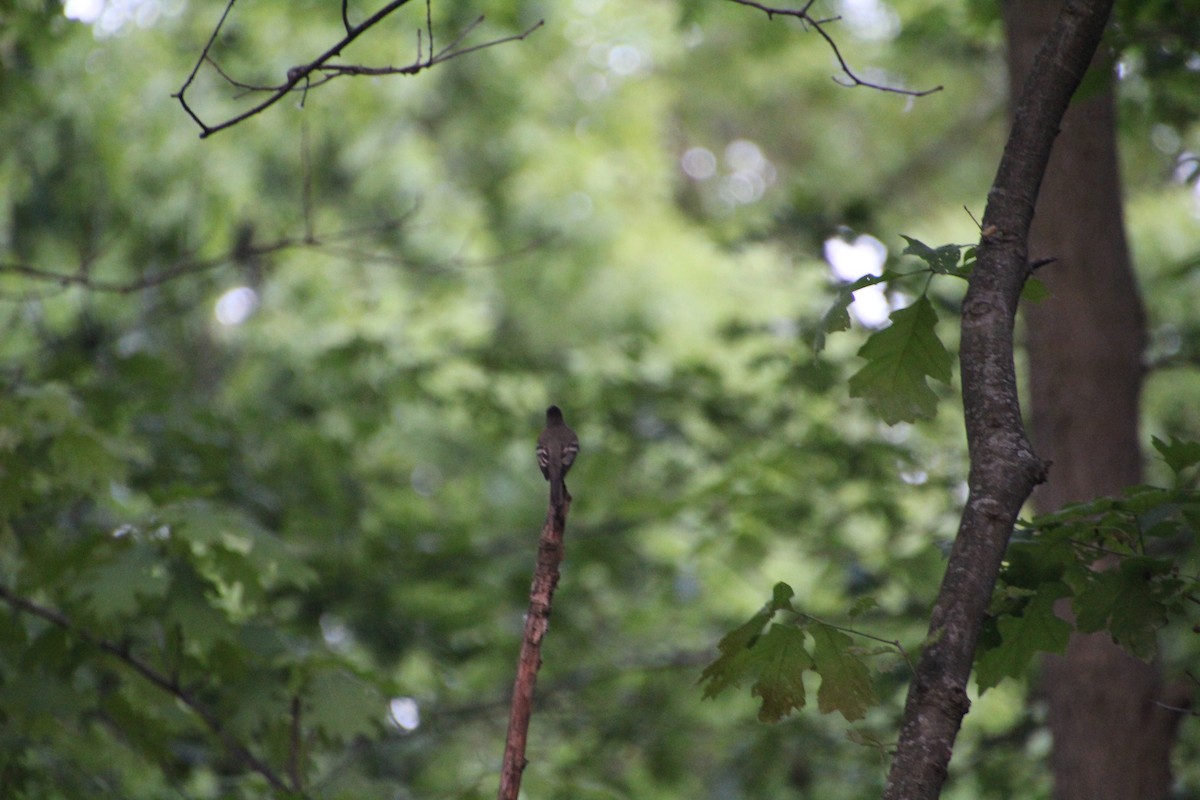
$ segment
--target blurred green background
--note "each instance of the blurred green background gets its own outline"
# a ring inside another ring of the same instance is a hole
[[[546,405],[557,402],[580,437],[563,575],[545,648],[523,786],[535,798],[860,798],[878,794],[886,765],[853,738],[892,742],[909,673],[895,657],[878,659],[879,708],[855,726],[811,708],[777,725],[761,725],[748,690],[704,702],[696,682],[722,634],[755,612],[785,580],[802,609],[842,625],[861,596],[878,601],[854,626],[916,647],[965,495],[965,457],[955,380],[933,422],[886,427],[846,392],[865,333],[921,288],[900,285],[854,304],[855,325],[816,356],[811,341],[835,293],[834,267],[911,267],[900,233],[934,244],[972,242],[1007,129],[1003,32],[993,3],[820,0],[842,53],[859,76],[897,87],[945,89],[922,99],[842,86],[831,49],[800,25],[726,2],[432,0],[434,44],[448,43],[482,13],[465,47],[546,24],[528,38],[459,57],[413,77],[340,78],[205,140],[174,99],[226,4],[203,0],[10,0],[0,8],[0,575],[8,589],[68,616],[75,633],[7,608],[0,616],[0,787],[5,797],[251,798],[270,792],[188,709],[78,634],[85,629],[175,678],[267,763],[302,774],[312,796],[338,798],[468,798],[493,796],[546,487],[532,454]],[[1199,436],[1200,197],[1192,171],[1200,144],[1196,63],[1160,65],[1134,45],[1121,62],[1121,136],[1129,231],[1152,323],[1145,431]],[[1048,797],[1042,713],[1029,686],[1009,681],[976,701],[955,754],[947,798]],[[244,2],[235,5],[211,55],[224,72],[250,84],[274,83],[341,37],[339,2]],[[413,60],[426,9],[415,2],[354,43],[342,62],[401,66]],[[210,124],[253,103],[206,64],[187,98]],[[1185,721],[1178,759],[1181,796],[1200,797],[1200,735]],[[961,283],[933,284],[943,340],[954,343]],[[1186,631],[1165,643],[1169,668],[1190,663],[1196,647]],[[353,22],[376,7],[351,1]]]

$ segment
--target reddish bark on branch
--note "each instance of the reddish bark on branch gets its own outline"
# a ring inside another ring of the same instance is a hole
[[[549,506],[539,541],[535,571],[530,591],[530,601],[525,620],[524,635],[519,656],[501,773],[498,800],[517,800],[522,775],[527,762],[525,757],[527,737],[537,676],[541,663],[541,645],[548,628],[553,595],[559,579],[559,568],[564,556],[564,535],[566,518],[572,498],[567,494],[560,508]]]

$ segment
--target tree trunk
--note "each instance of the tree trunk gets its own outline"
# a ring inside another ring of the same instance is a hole
[[[1028,355],[1032,437],[1039,455],[1053,462],[1049,482],[1033,494],[1038,512],[1054,511],[1065,503],[1111,494],[1142,480],[1138,427],[1145,321],[1125,238],[1115,132],[1115,110],[1111,56],[1101,47],[1084,88],[1065,116],[1040,193],[1030,237],[1030,259],[1056,258],[1037,273],[1051,291],[1050,299],[1023,307]],[[1168,796],[1170,785],[1169,757],[1178,716],[1154,704],[1164,696],[1159,670],[1123,653],[1106,634],[1074,635],[1064,656],[1046,659],[1041,686],[1049,706],[1048,721],[1054,740],[1051,761],[1058,800],[1151,800]],[[1011,0],[1005,4],[1010,83],[1014,93],[1023,85],[1036,51],[1056,17],[1060,4],[1043,0]]]
[[[899,737],[883,794],[884,800],[936,800],[940,795],[961,721],[969,706],[966,689],[981,628],[1016,517],[1035,486],[1046,478],[1046,464],[1033,452],[1021,417],[1013,355],[1013,334],[1018,299],[1029,273],[1028,240],[1033,212],[1057,132],[1071,100],[1096,51],[1113,6],[1113,0],[1068,0],[1038,51],[1030,74],[1014,103],[1013,122],[983,216],[976,265],[969,278],[962,309],[960,351],[964,418],[970,459],[967,500],[930,619],[929,638],[917,662],[907,696]]]

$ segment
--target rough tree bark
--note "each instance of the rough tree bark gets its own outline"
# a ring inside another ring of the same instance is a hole
[[[1015,105],[1012,128],[988,199],[977,261],[963,305],[960,355],[970,467],[968,499],[931,618],[929,636],[909,690],[897,748],[883,796],[887,800],[933,800],[940,795],[957,733],[969,705],[966,690],[981,625],[1016,516],[1036,484],[1045,479],[1045,465],[1034,453],[1022,425],[1013,360],[1014,319],[1019,295],[1029,272],[1027,242],[1036,200],[1061,119],[1095,52],[1112,9],[1113,0],[1068,0],[1048,33]]]
[[[1030,237],[1030,256],[1057,258],[1040,276],[1052,293],[1047,301],[1024,309],[1029,364],[1032,435],[1040,455],[1054,463],[1050,481],[1033,495],[1038,512],[1054,511],[1066,503],[1111,494],[1142,480],[1138,425],[1145,323],[1125,237],[1117,154],[1112,55],[1102,50],[1094,60],[1087,92],[1067,111],[1043,184]],[[1048,722],[1054,738],[1051,763],[1059,800],[1154,800],[1170,794],[1169,757],[1179,716],[1154,704],[1167,699],[1158,669],[1127,655],[1105,635],[1073,636],[1065,656],[1046,660],[1041,686],[1049,706]],[[1011,0],[1004,5],[1013,97],[1029,73],[1036,49],[1052,25],[1059,4],[1038,0]]]

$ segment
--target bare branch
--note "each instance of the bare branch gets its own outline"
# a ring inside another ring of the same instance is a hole
[[[876,83],[862,79],[852,70],[843,56],[835,40],[825,29],[826,24],[839,21],[842,17],[835,17],[816,19],[810,15],[810,9],[816,0],[808,0],[800,9],[791,9],[772,6],[752,0],[729,0],[734,3],[757,9],[765,13],[770,20],[776,17],[790,17],[799,20],[806,28],[810,27],[827,43],[847,80],[843,82],[835,77],[834,81],[843,86],[850,87],[860,86],[880,91],[915,97],[921,97],[943,90],[941,85],[925,90],[910,90]]]
[[[205,138],[239,123],[268,109],[292,92],[306,92],[335,78],[350,75],[414,75],[441,62],[500,44],[523,40],[544,24],[541,20],[521,33],[489,41],[479,45],[458,49],[458,43],[484,20],[481,16],[456,37],[450,45],[435,54],[430,0],[426,0],[425,36],[428,43],[428,57],[424,54],[421,31],[418,31],[417,58],[411,63],[403,67],[336,64],[331,62],[361,35],[407,4],[411,0],[392,0],[358,25],[351,25],[348,16],[348,0],[342,1],[341,16],[346,32],[340,40],[310,62],[288,68],[284,82],[274,85],[255,85],[236,80],[220,67],[211,55],[211,50],[236,0],[230,0],[181,89],[172,95],[201,129],[201,138]],[[247,93],[266,93],[267,97],[252,107],[217,124],[206,123],[186,101],[186,91],[194,82],[200,69],[207,62],[225,81]]]
[[[334,258],[359,263],[372,263],[411,266],[410,261],[392,252],[378,252],[354,245],[356,240],[368,235],[381,235],[400,228],[418,211],[416,207],[400,217],[371,225],[352,228],[318,236],[310,229],[311,219],[306,217],[304,234],[301,238],[285,237],[269,243],[255,245],[251,242],[237,243],[228,253],[209,259],[183,259],[168,268],[126,282],[97,280],[91,276],[91,258],[82,263],[76,272],[61,272],[44,269],[17,262],[0,262],[0,275],[7,274],[19,276],[40,284],[53,286],[51,290],[41,294],[30,291],[12,292],[0,291],[0,300],[24,301],[50,297],[67,288],[76,287],[95,292],[115,294],[130,294],[157,287],[176,279],[288,250],[301,248],[312,249]],[[423,265],[427,269],[449,271],[499,267],[521,259],[547,245],[554,237],[532,239],[528,244],[487,258],[471,259],[456,256]]]
[[[0,584],[0,598],[14,609],[34,615],[70,633],[113,657],[151,684],[175,698],[195,714],[232,754],[248,768],[260,775],[276,790],[282,792],[299,792],[300,786],[289,787],[279,774],[254,754],[224,727],[220,719],[174,678],[163,674],[145,661],[131,653],[128,646],[97,637],[80,627],[60,611],[43,606],[14,593],[6,586]]]
[[[560,567],[564,554],[564,534],[571,498],[564,485],[565,501],[562,505],[549,505],[539,542],[536,566],[530,590],[530,597],[514,686],[497,800],[517,800],[523,772],[526,766],[526,744],[538,671],[542,662],[541,646],[548,629],[553,596],[560,574]]]
[[[116,294],[130,294],[159,286],[180,277],[205,272],[229,264],[299,248],[327,249],[336,254],[341,243],[352,241],[366,234],[391,231],[405,223],[415,213],[415,209],[402,216],[376,225],[352,228],[319,237],[310,230],[311,219],[306,217],[304,234],[301,238],[285,237],[266,244],[240,243],[222,255],[207,259],[185,258],[166,268],[129,281],[107,281],[92,277],[92,259],[84,259],[76,272],[58,272],[18,262],[0,262],[0,276],[6,273],[24,277],[40,283],[56,284],[59,288],[80,287],[91,291]]]
[[[428,68],[457,57],[501,44],[522,40],[543,25],[545,21],[540,21],[523,32],[462,49],[451,49],[485,19],[481,16],[468,26],[447,48],[423,61],[419,60],[409,65],[402,67],[387,66],[381,67],[371,67],[359,65],[348,65],[328,63],[318,68],[324,74],[324,78],[314,80],[313,87],[323,84],[336,77],[351,75],[413,75]]]
[[[119,294],[129,294],[158,286],[182,276],[207,271],[232,262],[236,253],[231,252],[215,258],[199,260],[183,260],[170,267],[129,282],[106,281],[92,278],[88,270],[83,268],[73,273],[63,273],[13,262],[0,262],[0,274],[7,273],[19,275],[36,281],[57,284],[61,287],[79,286],[92,291]],[[245,258],[262,256],[286,250],[314,244],[303,239],[284,238],[270,244],[239,249],[236,255]]]

